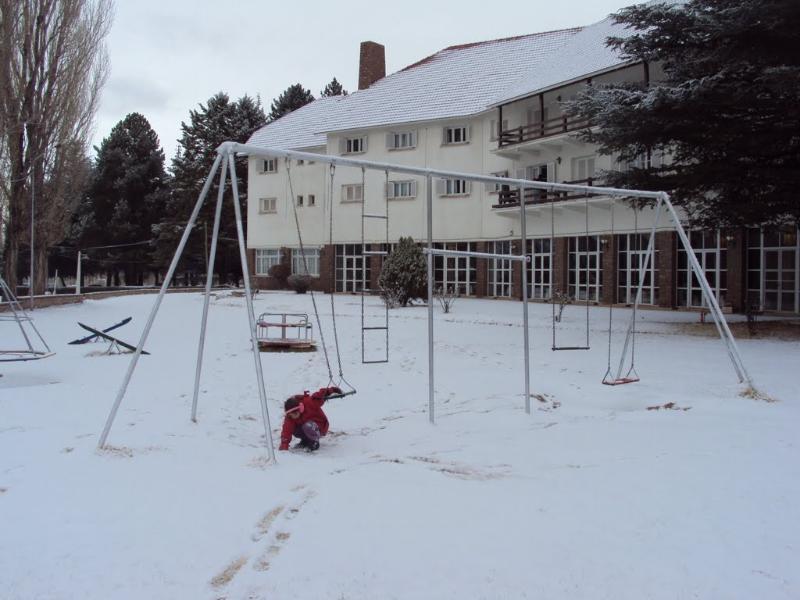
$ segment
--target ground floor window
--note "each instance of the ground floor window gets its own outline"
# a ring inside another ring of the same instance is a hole
[[[747,232],[747,290],[749,306],[765,310],[787,312],[800,312],[800,236],[797,228],[785,228],[768,230],[752,229]]]
[[[718,231],[688,231],[688,237],[694,253],[719,304],[723,305],[727,303],[727,238]],[[689,262],[687,252],[679,241],[677,255],[677,279],[676,283],[677,295],[677,305],[683,307],[703,307],[708,306],[703,294],[699,279],[693,271]]]
[[[526,253],[531,257],[531,261],[525,265],[528,270],[528,297],[532,299],[547,300],[551,298],[552,266],[552,247],[550,238],[540,239],[527,240],[527,244]]]
[[[362,254],[362,244],[344,244],[336,246],[335,269],[335,283],[337,292],[361,292],[364,282],[369,289],[371,276],[370,259]]]
[[[512,294],[512,261],[503,259],[488,259],[487,295],[494,297],[510,297]],[[511,254],[511,241],[497,241],[488,243],[488,252],[496,254]]]
[[[260,248],[255,250],[255,274],[258,276],[268,276],[270,268],[280,263],[281,258],[280,253],[280,249],[276,248]]]
[[[577,236],[569,238],[569,252],[568,293],[569,297],[575,300],[586,300],[598,302],[601,296],[602,280],[602,247],[599,236]]]
[[[459,257],[435,255],[433,259],[434,275],[434,286],[446,290],[454,289],[460,296],[470,296],[475,295],[476,287],[476,259],[472,257]],[[434,243],[434,248],[461,251],[475,251],[474,244],[470,242],[451,242],[449,243]]]
[[[640,280],[641,269],[645,261],[650,237],[649,233],[616,235],[617,259],[617,302],[628,304],[634,304]],[[653,255],[644,274],[640,303],[647,305],[658,305],[658,251],[654,248]]]
[[[308,275],[314,277],[319,277],[319,264],[320,252],[319,248],[311,248],[305,247],[305,265],[303,259],[303,255],[299,248],[292,249],[291,253],[292,261],[291,274],[306,275],[306,264],[308,269]]]

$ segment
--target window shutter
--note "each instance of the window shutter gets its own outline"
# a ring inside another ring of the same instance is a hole
[[[394,141],[394,135],[392,132],[388,132],[385,137],[386,143],[386,147],[387,149],[391,149],[395,148]]]
[[[526,116],[527,120],[527,124],[532,124],[536,122],[536,118],[538,111],[536,111],[532,108],[528,108],[527,111]]]
[[[346,139],[344,138],[340,138],[338,142],[339,148],[339,153],[342,154],[346,153]]]
[[[468,142],[471,140],[472,136],[472,127],[471,125],[465,127],[465,141]]]
[[[410,133],[410,137],[411,147],[416,147],[417,145],[417,131],[415,130]]]
[[[595,169],[595,158],[591,157],[586,160],[586,172],[587,170],[586,178],[590,178],[594,177]]]
[[[390,199],[395,197],[393,191],[394,193],[394,187],[393,182],[388,182],[384,184],[385,186],[385,195],[387,199]]]
[[[556,162],[551,162],[547,164],[547,182],[556,182]]]
[[[485,185],[485,190],[488,194],[489,193],[497,191],[499,184],[486,182],[484,185]]]
[[[341,190],[341,200],[344,202],[348,201],[347,200],[347,192],[348,186],[346,185],[342,185]]]
[[[516,168],[515,178],[518,179],[526,179],[526,168],[518,168],[517,170]]]
[[[442,179],[437,179],[436,182],[435,190],[437,195],[444,195],[446,192],[446,180]]]
[[[361,138],[362,142],[362,151],[365,152],[367,151],[368,147],[368,137],[366,136],[364,136]]]
[[[417,196],[417,182],[418,181],[415,180],[411,181],[410,190],[412,198]]]
[[[442,143],[447,145],[448,141],[448,127],[443,127],[442,132]]]
[[[471,194],[472,182],[468,180],[464,182],[464,193],[468,195]]]
[[[265,172],[265,167],[264,163],[265,161],[261,159],[260,159],[256,161],[256,169],[258,174],[264,174]]]

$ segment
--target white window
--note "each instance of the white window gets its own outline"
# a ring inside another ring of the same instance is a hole
[[[363,256],[363,245],[359,244],[336,245],[335,272],[336,292],[359,292],[365,287],[369,288],[371,279],[371,265],[370,257]]]
[[[578,236],[569,238],[568,281],[568,296],[574,300],[599,302],[601,298],[602,282],[602,245],[599,236]]]
[[[551,298],[552,262],[551,239],[547,238],[528,240],[526,245],[527,249],[526,251],[530,256],[531,260],[526,267],[528,271],[528,297],[533,299],[546,300]]]
[[[441,179],[437,181],[437,193],[441,196],[460,196],[469,195],[471,190],[471,184],[468,180],[451,178],[453,179]]]
[[[387,192],[387,197],[391,199],[394,198],[414,198],[417,194],[417,182],[412,180],[407,181],[394,181],[388,183]]]
[[[508,185],[497,183],[486,183],[486,191],[489,193],[498,193],[502,191],[507,191],[510,189]],[[505,171],[493,172],[489,174],[492,176],[497,177],[508,178],[510,173],[506,170]]]
[[[468,143],[470,139],[470,127],[466,126],[453,126],[443,128],[443,144],[447,145]]]
[[[255,274],[258,276],[268,276],[270,268],[280,263],[280,251],[276,248],[261,248],[255,250]]]
[[[489,136],[489,141],[497,141],[499,138],[498,121],[494,119],[490,121]],[[508,120],[503,118],[502,125],[502,130],[504,131],[508,130]]]
[[[406,132],[391,132],[386,135],[386,147],[391,150],[408,149],[416,147],[417,143],[417,135],[416,131],[410,131]]]
[[[433,259],[434,277],[434,286],[445,291],[453,290],[461,296],[470,296],[475,294],[477,278],[477,262],[474,257],[464,256],[450,256],[434,255]],[[472,242],[452,242],[450,243],[434,243],[434,248],[469,252],[475,251]]]
[[[638,288],[641,270],[646,258],[650,234],[622,234],[616,236],[617,258],[618,271],[617,276],[617,302],[633,305]],[[644,304],[654,305],[658,304],[658,274],[659,252],[655,247],[645,273],[640,302]],[[679,265],[678,275],[679,295],[681,283],[687,282],[685,278],[688,273],[682,272],[685,279],[681,280],[681,270]],[[677,263],[686,265],[685,259],[682,264],[680,255]],[[707,265],[712,267],[713,263],[710,259]]]
[[[271,197],[273,198],[259,198],[259,213],[263,214],[268,213],[277,213],[277,198]]]
[[[317,248],[304,248],[305,252],[305,265],[303,259],[303,255],[298,247],[291,250],[292,260],[291,270],[293,274],[306,275],[306,264],[308,269],[308,275],[318,277],[319,273],[320,250]]]
[[[314,194],[309,194],[308,197],[308,206],[311,207],[311,206],[315,206],[316,203],[315,196]]]
[[[357,154],[366,152],[367,148],[367,139],[364,135],[360,137],[344,138],[340,139],[340,154]]]
[[[512,294],[512,276],[513,270],[511,261],[504,259],[488,259],[487,286],[487,295],[495,297],[510,297]],[[488,243],[488,251],[497,254],[510,254],[512,249],[510,241],[497,241]]]
[[[260,161],[260,173],[276,173],[278,169],[278,158],[272,158],[270,159],[263,159],[263,161]]]
[[[342,195],[341,202],[362,202],[363,196],[363,188],[362,184],[344,184],[342,187]]]
[[[595,155],[572,159],[572,180],[574,181],[585,182],[594,177],[595,173]]]
[[[304,196],[302,195],[298,195],[297,197],[296,204],[299,208],[300,207],[304,206]]]

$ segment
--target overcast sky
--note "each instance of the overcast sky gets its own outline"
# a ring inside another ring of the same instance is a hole
[[[116,123],[132,112],[139,112],[147,118],[160,138],[169,166],[176,150],[181,121],[188,121],[189,111],[221,90],[234,100],[246,94],[260,97],[266,113],[273,99],[290,85],[299,82],[317,96],[334,75],[349,92],[357,90],[359,42],[371,39],[386,46],[387,75],[447,46],[590,24],[629,4],[631,0],[509,0],[505,2],[406,0],[389,3],[361,0],[278,2],[263,0],[237,0],[231,3],[206,0],[116,0],[115,20],[107,41],[112,73],[103,92],[93,144],[98,145]]]

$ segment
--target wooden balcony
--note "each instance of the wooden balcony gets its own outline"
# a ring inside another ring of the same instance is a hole
[[[559,202],[577,199],[585,198],[590,195],[583,192],[572,192],[556,191],[550,192],[546,190],[536,189],[525,189],[524,199],[525,205],[546,204],[552,202]],[[492,205],[492,208],[506,208],[519,207],[520,199],[520,189],[515,187],[504,186],[498,193],[498,202]],[[587,186],[602,185],[602,182],[596,178],[589,178],[580,180],[564,181],[561,183]]]
[[[585,118],[568,117],[567,115],[562,115],[539,122],[508,129],[501,132],[498,141],[498,147],[504,147],[512,145],[553,136],[586,128],[590,126],[589,120]]]

